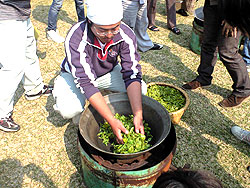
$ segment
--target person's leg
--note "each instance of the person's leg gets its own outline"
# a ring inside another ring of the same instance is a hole
[[[238,53],[238,49],[239,39],[241,35],[241,31],[238,31],[236,39],[235,37],[225,37],[221,35],[218,48],[219,50],[220,59],[223,63],[227,69],[233,81],[233,85],[232,86],[233,90],[232,94],[235,96],[240,97],[245,97],[250,95],[250,82],[248,73],[244,62],[241,55]]]
[[[153,47],[154,45],[147,32],[148,23],[147,14],[147,4],[145,3],[140,5],[139,4],[139,9],[137,13],[135,29],[134,30],[136,35],[138,47],[139,50],[143,52],[147,51]]]
[[[105,89],[112,90],[110,91],[122,92],[126,92],[126,90],[123,78],[122,79],[121,68],[120,64],[116,65],[112,71],[112,72],[106,74],[101,77],[97,78],[98,86],[98,87],[100,90]],[[142,80],[141,87],[142,85],[142,94],[146,95],[147,89],[146,83]]]
[[[48,39],[58,43],[60,43],[64,42],[65,39],[61,36],[59,34],[57,30],[57,22],[58,14],[62,6],[63,0],[53,0],[53,1],[50,7],[48,15],[48,24],[46,36]]]
[[[176,27],[176,13],[175,0],[165,0],[166,5],[167,19],[167,27],[171,29],[172,28]]]
[[[74,81],[75,79],[70,73],[62,72],[59,76],[57,76],[54,82],[54,85],[53,96],[55,100],[55,105],[53,106],[54,110],[61,114],[63,118],[68,119],[72,118],[80,114],[84,109],[85,102],[86,98],[84,94],[81,93],[80,89],[76,87],[76,83]]]
[[[8,118],[11,117],[14,105],[14,96],[19,83],[22,79],[24,74],[25,62],[25,47],[26,39],[27,25],[26,21],[19,21],[11,20],[9,21],[0,21],[0,65],[0,109],[0,129],[6,131],[15,131],[19,130],[19,126],[14,125],[13,119],[10,123]],[[5,123],[8,121],[9,125]]]
[[[75,0],[76,11],[77,13],[78,18],[78,22],[83,21],[85,19],[84,4],[83,0]]]
[[[200,64],[198,68],[198,77],[195,79],[198,81],[203,85],[210,85],[212,80],[212,75],[217,59],[217,51],[218,39],[218,35],[222,35],[219,33],[219,29],[221,26],[221,24],[218,18],[219,18],[217,14],[217,7],[208,5],[209,1],[205,1],[204,12],[204,28],[203,39],[201,47],[201,53]]]
[[[156,12],[156,8],[157,0],[147,0],[147,13],[148,23],[148,27],[155,26],[155,20]]]
[[[142,10],[141,7],[139,3],[137,2],[127,0],[122,2],[123,4],[123,17],[122,21],[128,25],[131,29],[133,29],[136,35],[137,40],[138,48],[140,51],[144,52],[153,47],[153,44],[148,35],[146,31],[147,29],[147,17],[146,4],[144,6]],[[142,23],[140,23],[139,15],[141,15],[141,17],[144,10],[144,14],[145,18],[142,19],[145,19],[146,19],[146,23],[145,24],[145,20],[142,20]],[[141,29],[142,27],[142,31],[138,31],[140,27]]]
[[[176,10],[176,14],[177,13],[183,16],[188,16],[187,12],[186,11],[186,4],[185,0],[181,2],[181,6],[180,9]],[[176,3],[177,3],[177,2],[176,1]]]
[[[22,79],[24,74],[25,62],[25,54],[26,32],[26,21],[16,21],[1,21],[0,24],[0,62],[2,67],[0,70],[0,86],[1,90],[0,95],[0,118],[2,118],[10,115],[13,110],[14,95],[19,83]]]
[[[244,43],[242,54],[243,59],[246,64],[246,65],[250,66],[250,41],[248,37],[246,37]]]
[[[56,31],[57,27],[57,20],[58,14],[62,6],[63,0],[53,0],[53,1],[50,7],[48,15],[48,30],[52,30]]]
[[[26,43],[25,52],[26,57],[25,64],[23,82],[23,86],[25,90],[25,94],[30,95],[36,94],[40,92],[43,89],[44,85],[43,80],[40,69],[39,60],[36,53],[36,41],[34,35],[34,29],[30,20],[29,18],[27,21],[27,29],[26,34],[27,32],[26,38],[25,45]]]
[[[217,7],[215,6],[210,6],[209,4],[209,0],[206,0],[205,3],[203,10],[204,12],[204,30],[202,39],[201,50],[200,62],[197,72],[198,70],[198,75],[194,80],[183,85],[182,88],[185,89],[190,90],[195,89],[201,87],[205,87],[210,85],[212,80],[212,75],[217,59],[217,55],[218,35],[222,33],[218,31],[221,26],[221,24],[218,18],[217,11]]]
[[[125,23],[133,30],[135,29],[136,22],[136,18],[139,7],[138,8],[138,3],[136,2],[131,1],[127,0],[128,1],[122,1],[123,7],[123,17],[122,21]]]

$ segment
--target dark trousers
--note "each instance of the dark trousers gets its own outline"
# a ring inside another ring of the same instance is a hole
[[[227,37],[227,38],[222,35],[222,21],[219,17],[219,13],[217,11],[217,5],[209,6],[209,0],[206,0],[203,11],[204,11],[204,28],[203,39],[201,49],[201,57],[200,64],[198,68],[198,72],[199,76],[195,79],[203,85],[207,85],[211,84],[212,79],[212,75],[217,59],[217,51],[219,54],[220,60],[221,60],[229,73],[233,81],[233,85],[232,86],[234,95],[242,97],[246,96],[250,94],[250,82],[246,66],[241,56],[238,52],[238,48],[239,40],[241,34],[239,30],[236,38],[232,37]]]
[[[165,0],[166,4],[167,20],[167,26],[168,28],[172,28],[176,26],[176,9],[175,4],[176,0]],[[155,25],[156,7],[157,0],[147,0],[147,15],[149,23],[148,26],[151,26]]]

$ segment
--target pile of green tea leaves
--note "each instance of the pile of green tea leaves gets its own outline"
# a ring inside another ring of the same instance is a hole
[[[153,85],[148,88],[147,93],[146,95],[156,100],[160,103],[166,108],[168,112],[174,112],[180,109],[185,106],[185,98],[182,93],[178,90],[172,87],[159,85]]]
[[[115,136],[108,122],[105,121],[103,124],[100,124],[100,130],[98,134],[98,137],[103,140],[103,142],[106,146],[110,143],[113,147],[113,151],[114,153],[123,154],[134,153],[148,149],[148,148],[152,146],[148,143],[152,140],[152,136],[150,132],[151,129],[148,124],[144,120],[143,122],[145,135],[140,134],[142,133],[137,133],[134,131],[133,116],[133,115],[126,116],[124,115],[120,115],[116,112],[115,117],[115,118],[121,121],[124,126],[129,132],[128,134],[122,133],[123,140],[124,144],[118,144],[115,140]]]

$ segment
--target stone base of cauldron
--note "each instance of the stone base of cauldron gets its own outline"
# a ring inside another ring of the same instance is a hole
[[[125,171],[113,170],[105,167],[99,164],[92,156],[90,147],[84,140],[79,132],[78,144],[78,148],[80,152],[83,174],[85,185],[89,188],[120,188],[124,187],[129,188],[137,187],[144,188],[151,188],[155,182],[162,172],[166,172],[169,168],[176,148],[176,134],[173,125],[170,132],[168,136],[159,146],[149,152],[152,154],[149,156],[145,165],[135,170],[129,170]]]

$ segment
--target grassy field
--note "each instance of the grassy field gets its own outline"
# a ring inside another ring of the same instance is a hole
[[[41,187],[76,187],[85,187],[81,175],[81,167],[79,153],[77,149],[77,133],[78,127],[74,126],[70,120],[65,120],[58,114],[54,112],[52,107],[54,103],[52,96],[46,97],[33,101],[26,101],[23,95],[21,84],[17,92],[13,118],[21,127],[21,131],[14,133],[8,133],[0,132],[0,188]],[[249,130],[250,116],[250,100],[246,101],[240,108],[224,109],[216,104],[231,93],[232,80],[222,63],[218,61],[213,74],[214,78],[211,87],[188,92],[191,102],[180,123],[175,126],[177,134],[177,150],[172,163],[179,168],[189,163],[193,169],[204,169],[213,172],[223,183],[225,188],[250,188],[250,173],[245,169],[250,163],[250,146],[236,139],[229,131],[232,126],[237,125]],[[170,32],[166,27],[165,0],[158,0],[156,23],[160,27],[160,32],[147,31],[153,41],[164,44],[164,48],[160,51],[152,51],[141,54],[141,63],[145,82],[151,82],[160,81],[180,86],[196,77],[200,57],[191,51],[189,46],[192,28],[193,16],[185,17],[177,16],[177,24],[183,34],[178,36]],[[38,40],[38,53],[40,60],[41,70],[45,83],[53,84],[54,79],[60,71],[60,64],[64,57],[64,44],[57,44],[46,39],[45,30],[47,26],[47,18],[51,0],[32,1],[32,23],[40,32]],[[77,20],[74,1],[65,0],[58,19],[58,29],[62,36],[66,36],[68,30]],[[203,6],[204,0],[197,1],[196,7]]]

